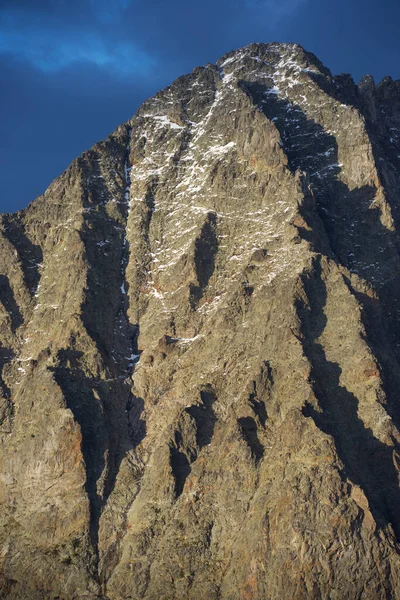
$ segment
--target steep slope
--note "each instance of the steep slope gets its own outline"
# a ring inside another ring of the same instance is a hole
[[[400,83],[387,78],[377,86],[366,76],[357,87],[349,76],[334,77],[314,56],[295,44],[250,44],[182,78],[143,104],[131,121],[76,160],[35,202],[19,214],[2,216],[0,232],[1,391],[0,410],[0,596],[12,600],[142,599],[149,600],[357,599],[362,600],[400,599],[400,491],[399,487],[400,359]]]

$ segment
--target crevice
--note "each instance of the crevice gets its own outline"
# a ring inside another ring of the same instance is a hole
[[[190,284],[190,301],[192,308],[196,308],[203,295],[211,277],[214,272],[216,255],[218,251],[218,238],[216,233],[217,217],[215,213],[209,212],[200,232],[195,241],[194,252],[194,265],[196,282]]]
[[[17,303],[15,299],[14,293],[12,288],[10,285],[9,278],[5,275],[0,275],[0,301],[9,314],[11,321],[11,328],[12,334],[23,324],[24,320]]]
[[[86,329],[91,337],[95,342],[104,359],[109,362],[112,357],[114,327],[121,304],[121,294],[124,293],[121,270],[117,265],[121,265],[125,259],[126,226],[127,210],[126,205],[121,202],[118,206],[118,212],[115,216],[111,217],[107,210],[107,206],[102,200],[109,193],[105,182],[101,177],[98,161],[93,160],[90,166],[90,176],[95,182],[87,192],[88,196],[86,204],[87,209],[84,213],[84,224],[80,235],[85,248],[85,256],[88,266],[85,302],[82,306],[82,319]],[[125,190],[120,188],[120,196],[124,197]],[[108,246],[103,246],[106,240]]]
[[[251,390],[249,394],[249,404],[260,423],[263,428],[265,428],[268,417],[265,400],[270,398],[273,382],[272,370],[268,361],[264,361],[264,363],[257,378],[251,382]]]
[[[257,465],[264,455],[264,448],[258,438],[257,429],[257,424],[255,420],[251,417],[243,417],[238,419],[238,422],[241,433],[248,446],[250,449],[253,459]]]
[[[11,395],[11,391],[5,381],[3,377],[3,368],[13,360],[15,355],[13,350],[11,348],[5,347],[0,343],[0,392],[4,399],[10,399]]]
[[[175,482],[175,497],[176,499],[182,494],[186,480],[191,471],[190,461],[185,453],[181,451],[182,438],[179,432],[175,432],[175,443],[170,445],[170,463]]]
[[[4,347],[0,343],[0,433],[11,433],[12,429],[12,420],[14,413],[14,404],[11,399],[11,390],[4,379],[3,372],[4,367],[12,361],[14,357],[13,349]]]
[[[82,321],[88,333],[95,343],[112,377],[130,376],[139,359],[138,340],[139,331],[137,323],[131,324],[128,315],[128,294],[129,286],[126,279],[126,270],[129,259],[129,243],[127,237],[127,231],[130,208],[130,173],[129,160],[131,131],[128,127],[123,139],[113,143],[112,150],[117,157],[124,175],[122,184],[120,180],[109,183],[108,187],[117,186],[121,200],[109,210],[108,202],[113,199],[101,172],[98,158],[90,156],[90,161],[85,167],[86,180],[89,186],[86,191],[86,210],[84,214],[84,225],[81,236],[85,249],[85,255],[88,265],[87,282],[85,302],[82,306]]]
[[[130,265],[130,273],[131,285],[127,285],[126,288],[129,293],[132,313],[138,321],[145,311],[147,307],[149,299],[147,295],[140,293],[148,284],[151,277],[152,252],[150,240],[150,229],[155,207],[155,199],[154,197],[157,184],[153,181],[147,185],[143,200],[135,202],[135,214],[133,240],[132,265]]]
[[[151,222],[155,207],[154,194],[154,189],[150,185],[146,192],[144,200],[144,205],[145,209],[142,216],[142,227],[145,240],[149,250],[149,234]]]
[[[133,449],[134,449],[142,442],[146,435],[146,421],[141,418],[141,416],[144,410],[144,402],[143,398],[131,395],[130,393],[125,409],[128,414],[129,432],[129,437],[132,443]]]
[[[196,439],[199,449],[211,443],[213,437],[216,420],[216,416],[213,409],[213,405],[216,401],[216,396],[211,386],[206,386],[200,391],[201,405],[194,405],[185,409],[185,410],[194,420],[196,424]]]
[[[211,444],[217,419],[213,409],[213,405],[217,399],[216,395],[212,386],[209,384],[202,387],[200,391],[200,403],[185,408],[179,420],[173,439],[169,442],[170,460],[170,464],[175,483],[175,500],[183,493],[186,480],[191,471],[191,466],[197,459],[202,448]]]
[[[130,251],[130,247],[127,235],[129,224],[129,218],[131,210],[131,199],[130,194],[131,182],[130,171],[131,173],[130,161],[131,139],[132,129],[128,128],[128,142],[126,148],[124,165],[125,183],[125,190],[124,195],[126,207],[125,224],[125,230],[122,248],[121,265],[120,269],[122,282],[120,287],[121,295],[121,302],[120,311],[114,329],[114,333],[116,338],[120,337],[121,344],[114,345],[114,349],[126,342],[127,346],[119,355],[118,360],[115,351],[113,358],[119,362],[124,359],[128,361],[125,366],[126,374],[132,374],[134,369],[140,358],[140,352],[138,347],[139,329],[139,323],[131,323],[128,315],[130,286],[127,280],[126,272],[129,263]],[[148,207],[147,220],[147,229],[145,233],[146,239],[148,238],[148,229],[150,225],[151,217],[154,207],[154,203],[151,193],[146,198],[146,206]]]

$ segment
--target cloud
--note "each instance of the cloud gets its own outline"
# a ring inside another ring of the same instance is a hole
[[[129,120],[143,101],[157,91],[157,86],[147,79],[139,77],[115,77],[114,72],[88,63],[72,66],[56,72],[42,72],[30,64],[4,55],[0,57],[0,71],[2,86],[0,97],[0,113],[8,116],[0,121],[0,135],[3,142],[0,146],[0,171],[2,186],[0,201],[0,211],[20,209],[44,191],[51,181],[65,169],[76,156],[116,129],[119,123]],[[22,138],[29,155],[21,167],[21,142]],[[21,177],[21,168],[25,174]]]
[[[309,0],[245,0],[245,4],[248,9],[261,12],[273,20],[275,24],[279,20],[292,14],[301,6],[306,4]]]
[[[145,74],[154,66],[155,60],[151,55],[140,48],[129,39],[119,38],[113,33],[119,30],[119,26],[123,21],[125,12],[131,4],[131,0],[117,0],[113,2],[106,0],[88,0],[79,3],[74,0],[46,0],[32,11],[32,4],[20,2],[17,9],[11,5],[3,7],[0,13],[0,54],[9,55],[29,63],[44,72],[55,72],[78,63],[90,63],[125,75],[130,73]]]

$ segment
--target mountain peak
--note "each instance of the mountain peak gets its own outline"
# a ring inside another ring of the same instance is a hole
[[[38,200],[16,215],[2,215],[0,227],[0,401],[1,549],[0,595],[8,600],[93,599],[269,600],[352,597],[381,600],[398,595],[400,526],[399,468],[400,296],[399,228],[400,224],[400,90],[397,82],[387,79],[377,86],[367,77],[356,86],[349,75],[332,76],[314,55],[295,44],[250,44],[182,77],[144,103],[130,121],[75,160]]]

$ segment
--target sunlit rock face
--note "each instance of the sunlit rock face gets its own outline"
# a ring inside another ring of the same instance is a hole
[[[253,44],[181,78],[146,102],[129,122],[80,157],[26,211],[2,216],[0,235],[0,482],[0,597],[12,600],[282,600],[400,599],[400,495],[399,482],[400,364],[400,83],[386,78],[378,86],[367,76],[356,86],[348,75],[333,77],[315,56],[292,44]]]

